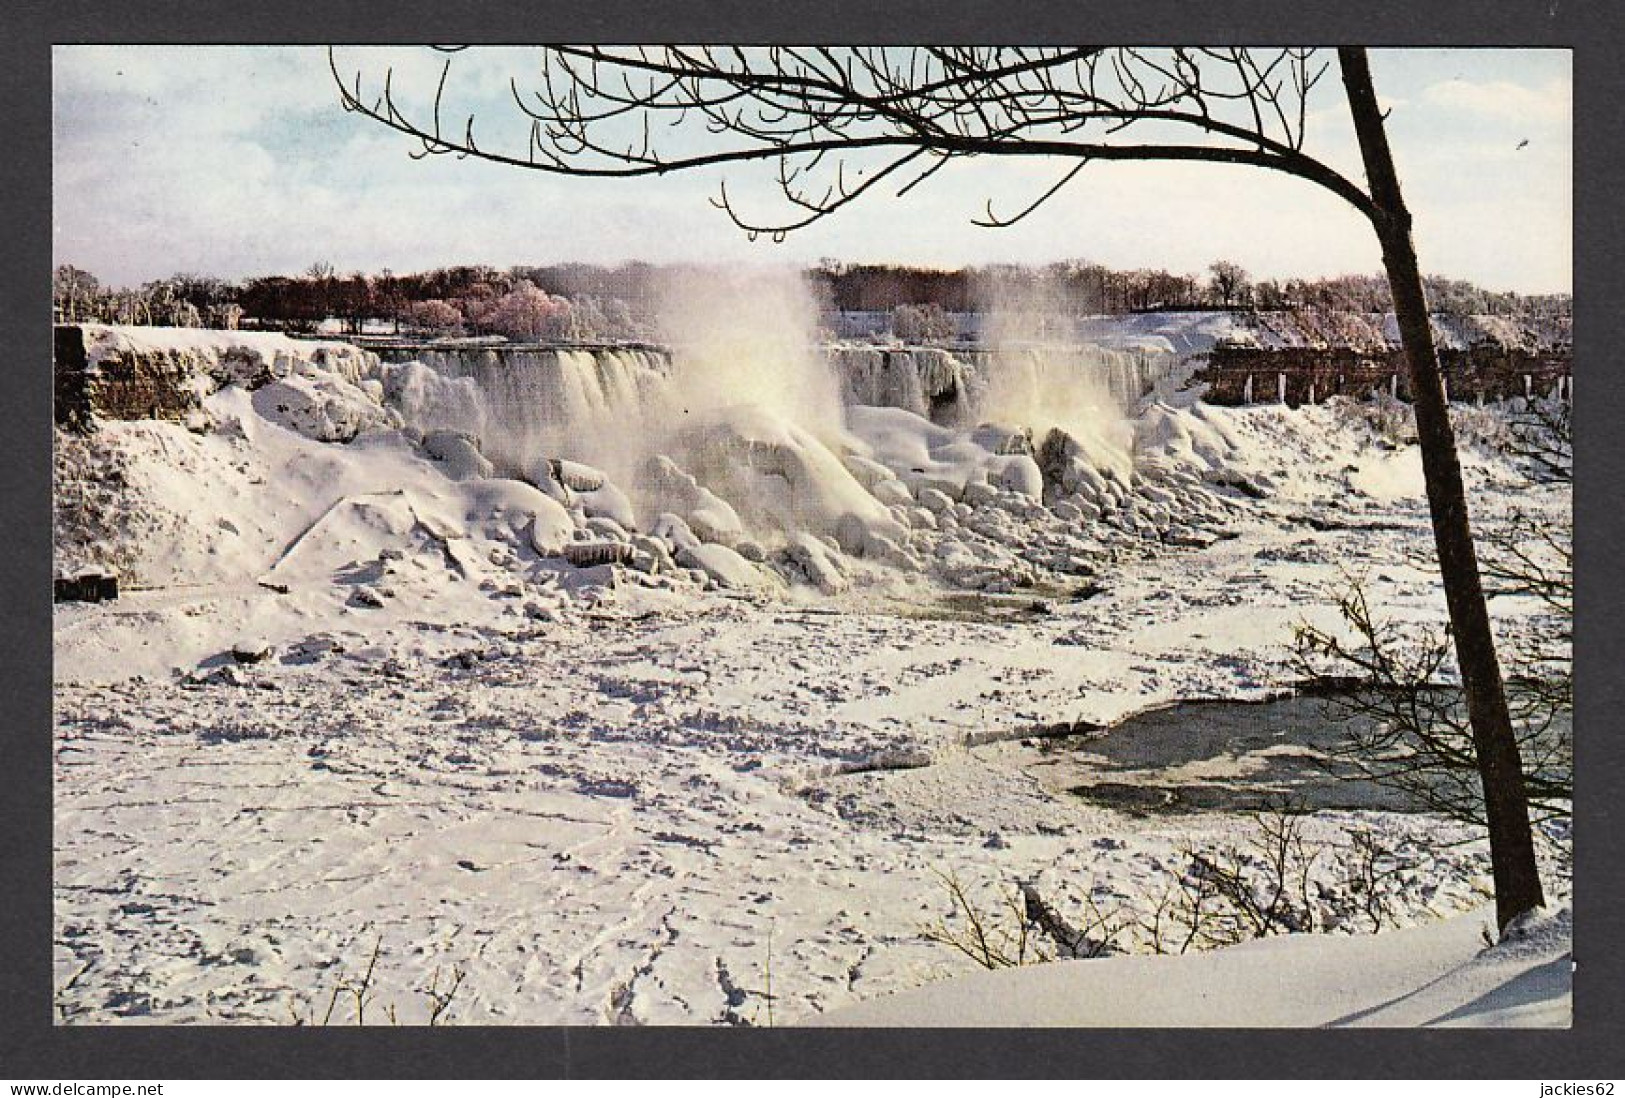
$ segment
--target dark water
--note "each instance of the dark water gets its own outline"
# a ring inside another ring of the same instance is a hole
[[[1353,778],[1351,765],[1334,757],[1351,732],[1351,718],[1334,697],[1296,695],[1266,702],[1192,701],[1140,713],[1108,728],[1026,742],[1022,766],[1048,788],[1069,793],[1101,805],[1131,812],[1166,813],[1213,810],[1252,811],[1290,803],[1306,809],[1371,809],[1393,811],[1427,811],[1426,807],[1404,793]],[[1568,736],[1572,716],[1565,714],[1555,731]]]

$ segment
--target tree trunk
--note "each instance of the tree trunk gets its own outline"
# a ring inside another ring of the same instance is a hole
[[[1371,194],[1378,211],[1373,220],[1380,240],[1403,347],[1409,366],[1416,422],[1437,553],[1485,799],[1499,927],[1545,902],[1536,865],[1520,752],[1510,718],[1469,523],[1465,492],[1445,392],[1411,233],[1411,218],[1405,207],[1363,48],[1339,47],[1340,65]]]

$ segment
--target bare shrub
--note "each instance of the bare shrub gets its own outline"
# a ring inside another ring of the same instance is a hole
[[[1310,681],[1346,688],[1328,692],[1334,712],[1345,718],[1346,737],[1331,757],[1346,766],[1336,772],[1400,792],[1420,806],[1477,826],[1487,825],[1472,732],[1462,694],[1445,677],[1452,650],[1448,631],[1378,620],[1360,583],[1352,579],[1348,590],[1338,601],[1339,613],[1352,638],[1310,625],[1299,626],[1294,637],[1298,670]],[[1529,800],[1537,821],[1569,815],[1572,796],[1572,737],[1564,718],[1573,693],[1567,673],[1551,676],[1552,664],[1567,660],[1547,651],[1534,668],[1527,663],[1537,655],[1525,652],[1524,673],[1507,676],[1506,692]]]
[[[924,939],[949,946],[989,970],[1048,962],[1059,959],[1088,959],[1122,951],[1116,940],[1131,922],[1115,909],[1103,909],[1090,893],[1085,902],[1085,922],[1075,927],[1046,901],[1032,882],[1019,882],[1000,888],[998,906],[988,911],[978,907],[956,875],[936,873],[948,891],[954,909],[947,918],[923,929]]]
[[[1153,899],[1102,904],[1094,887],[1084,891],[1081,924],[1067,920],[1029,881],[999,888],[997,907],[980,907],[958,877],[939,873],[953,906],[949,917],[923,930],[924,939],[946,945],[989,970],[1067,959],[1089,959],[1124,953],[1177,954],[1227,947],[1249,940],[1286,934],[1375,931],[1398,925],[1399,876],[1422,862],[1422,852],[1403,854],[1389,847],[1371,830],[1353,830],[1346,843],[1312,841],[1306,834],[1307,810],[1285,801],[1255,815],[1251,829],[1238,842],[1213,846],[1187,845],[1179,850],[1179,868],[1169,869],[1163,890]]]
[[[294,1026],[327,1026],[332,1024],[340,1002],[349,1002],[354,1024],[360,1026],[367,1024],[367,1011],[376,999],[374,979],[382,949],[382,935],[376,941],[361,975],[356,979],[340,978],[334,985],[321,1016],[317,1019],[308,1001],[289,1002],[289,1016]],[[443,977],[443,967],[435,966],[428,987],[419,990],[426,1001],[429,1027],[447,1023],[449,1012],[466,976],[463,968],[452,966],[449,976]],[[384,1008],[384,1015],[392,1026],[399,1024],[396,1006],[392,1003]]]

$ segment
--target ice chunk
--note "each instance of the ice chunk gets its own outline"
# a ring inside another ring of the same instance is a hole
[[[768,584],[767,574],[733,550],[725,546],[709,543],[701,543],[678,550],[676,563],[688,568],[700,570],[721,587],[737,589],[759,588]]]
[[[665,454],[656,454],[645,463],[639,486],[644,496],[653,499],[661,510],[685,516],[687,524],[701,540],[731,545],[744,536],[744,527],[737,513],[731,505],[704,486]]]
[[[635,512],[629,497],[618,487],[605,479],[596,490],[588,491],[577,490],[575,499],[584,509],[589,518],[609,518],[627,530],[636,528]]]
[[[667,512],[659,515],[656,520],[652,531],[654,536],[670,543],[678,551],[698,545],[700,541],[683,517]]]
[[[994,466],[993,480],[998,486],[1034,500],[1041,498],[1043,490],[1043,478],[1038,464],[1030,455],[1018,454],[999,459],[999,463]]]
[[[453,480],[464,480],[492,477],[494,470],[492,464],[481,455],[472,436],[467,433],[447,430],[439,430],[425,433],[424,448],[429,455],[445,465],[447,475]]]
[[[907,486],[901,481],[888,476],[888,479],[881,480],[873,485],[871,490],[876,499],[889,506],[906,506],[914,502],[913,497]]]
[[[807,579],[815,587],[824,594],[834,594],[846,589],[848,582],[840,564],[839,554],[829,549],[823,542],[805,533],[797,532],[789,535],[786,553],[791,562]]]
[[[823,439],[778,414],[756,405],[727,408],[688,431],[683,440],[697,478],[731,503],[748,528],[758,531],[833,533],[842,523],[858,523],[868,532],[899,538],[906,535],[883,504],[866,491]]]

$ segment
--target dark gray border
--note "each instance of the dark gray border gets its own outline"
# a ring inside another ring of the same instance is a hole
[[[1625,238],[1615,190],[1625,168],[1618,108],[1625,98],[1621,10],[1609,0],[1489,3],[1484,0],[1435,0],[1424,9],[1405,0],[1278,0],[1198,6],[1170,0],[1045,0],[951,5],[944,0],[827,0],[805,11],[738,0],[560,3],[501,1],[452,8],[441,0],[251,6],[177,1],[143,13],[117,2],[30,4],[9,11],[2,69],[9,138],[0,168],[8,201],[0,401],[7,429],[0,431],[0,602],[6,718],[0,747],[0,1002],[7,1004],[0,1036],[0,1074],[10,1078],[411,1077],[1298,1077],[1617,1078],[1625,1075],[1625,1027],[1621,1023],[1622,866],[1613,798],[1625,783],[1618,732],[1622,705],[1619,546],[1625,543],[1618,486],[1625,483],[1625,370],[1609,360],[1625,346],[1625,291],[1615,250]],[[47,277],[50,265],[50,42],[741,41],[998,42],[1054,41],[1565,46],[1576,48],[1576,245],[1580,385],[1577,561],[1581,594],[1576,626],[1580,729],[1576,1024],[1569,1032],[1067,1031],[791,1031],[487,1029],[396,1031],[58,1029],[51,1025],[49,468],[50,410]]]

